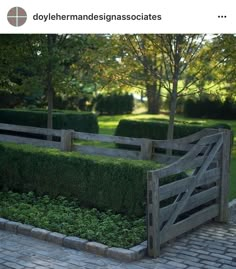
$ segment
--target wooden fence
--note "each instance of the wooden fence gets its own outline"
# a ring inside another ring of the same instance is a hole
[[[228,218],[228,196],[229,174],[231,132],[228,130],[216,130],[207,129],[188,137],[171,141],[157,141],[153,143],[156,147],[175,150],[186,151],[186,153],[178,158],[175,156],[166,156],[167,163],[171,163],[172,157],[174,162],[163,168],[153,171],[148,172],[147,186],[148,228],[148,255],[152,257],[158,257],[160,254],[160,245],[214,218],[221,222],[227,222]],[[161,179],[177,174],[182,174],[182,179],[162,186],[160,186]]]
[[[160,245],[214,218],[221,222],[227,222],[228,218],[228,199],[229,169],[231,141],[231,132],[227,130],[204,129],[197,133],[187,137],[170,141],[123,137],[104,135],[76,132],[72,130],[56,130],[5,124],[0,124],[0,141],[30,144],[43,147],[50,147],[60,149],[64,151],[78,151],[82,153],[135,159],[146,160],[153,160],[167,165],[164,167],[153,171],[149,171],[147,177],[147,211],[148,255],[152,257],[158,257],[160,253]],[[97,147],[93,145],[80,144],[80,140],[87,141],[97,141],[111,143],[116,143],[135,146],[135,149],[130,149],[108,148],[101,145]],[[170,177],[179,173],[181,178],[177,181],[160,186],[160,183],[163,178]],[[44,138],[40,137],[32,138],[26,137],[30,134],[44,136]],[[45,138],[52,137],[55,141],[50,141]],[[171,150],[172,154],[168,154]]]
[[[6,124],[0,123],[0,137],[0,141],[5,142],[14,142],[24,144],[31,144],[37,146],[55,148],[60,149],[64,151],[78,151],[82,153],[107,156],[118,157],[142,160],[150,160],[152,157],[152,141],[148,139],[134,138],[124,137],[105,135],[86,133],[80,132],[76,132],[72,130],[58,130],[24,126]],[[137,150],[120,149],[115,147],[111,148],[104,147],[104,144],[99,146],[91,145],[85,145],[78,143],[82,141],[97,141],[101,142],[136,146]],[[29,134],[38,135],[44,136],[44,138],[33,138],[25,137]],[[59,141],[55,141],[45,140],[49,136],[59,139]],[[3,131],[7,131],[7,134],[1,134]]]

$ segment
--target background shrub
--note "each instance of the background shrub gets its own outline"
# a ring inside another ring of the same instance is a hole
[[[58,110],[53,112],[53,128],[58,129],[72,129],[76,131],[92,133],[98,133],[98,124],[96,115],[92,113],[86,112],[82,112],[62,111]],[[0,122],[3,123],[31,126],[37,127],[46,128],[47,124],[47,112],[43,110],[22,110],[0,109]]]
[[[132,113],[134,106],[134,100],[133,95],[125,94],[126,95],[111,94],[113,95],[106,96],[100,95],[96,98],[95,103],[96,103],[95,110],[101,114],[107,114],[111,115],[120,114],[127,114]]]
[[[140,138],[147,138],[159,140],[165,140],[167,136],[168,124],[168,122],[144,121],[124,120],[120,120],[120,121],[116,129],[115,134],[117,136],[122,136]],[[232,128],[229,125],[225,124],[220,124],[209,126],[204,126],[185,124],[176,124],[174,130],[174,138],[179,138],[187,136],[197,132],[203,129],[204,128],[224,128],[228,129]]]
[[[236,103],[231,99],[233,98],[227,98],[223,103],[219,100],[212,100],[208,98],[202,98],[204,99],[195,100],[189,99],[185,101],[184,106],[184,112],[185,116],[189,117],[198,118],[204,118],[223,119],[235,119],[236,117]]]

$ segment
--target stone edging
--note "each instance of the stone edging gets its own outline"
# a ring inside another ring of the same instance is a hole
[[[0,218],[0,229],[15,233],[33,237],[38,239],[43,240],[60,245],[65,247],[74,249],[78,250],[87,251],[91,253],[128,262],[134,261],[142,258],[146,255],[147,249],[147,242],[145,241],[139,245],[133,247],[129,249],[118,248],[114,247],[109,247],[101,243],[93,242],[73,236],[67,236],[63,234],[55,232],[51,232],[47,230],[39,228],[29,225],[23,224],[19,222],[10,221],[4,218]]]
[[[233,216],[235,215],[236,203],[236,199],[233,200],[228,203],[229,213],[229,221],[232,221]],[[235,223],[234,221],[233,223]]]
[[[233,200],[228,203],[229,210],[230,209],[231,209],[235,207],[236,207],[236,199]]]

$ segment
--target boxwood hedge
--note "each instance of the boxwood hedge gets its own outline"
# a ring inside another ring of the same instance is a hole
[[[115,132],[115,136],[120,136],[140,138],[148,138],[158,140],[164,140],[167,138],[168,122],[148,121],[123,120],[120,120]],[[187,136],[197,132],[205,128],[222,128],[231,129],[230,125],[224,124],[220,124],[209,126],[205,126],[189,124],[176,124],[174,130],[174,138],[179,138]]]
[[[19,145],[7,143],[0,143],[0,190],[6,191],[27,192],[33,191],[38,195],[49,195],[52,199],[60,195],[69,198],[76,198],[83,207],[89,208],[94,207],[100,210],[105,210],[110,209],[114,212],[123,213],[129,215],[141,216],[145,214],[146,188],[146,172],[152,169],[156,169],[160,166],[154,162],[146,161],[138,161],[123,159],[84,155],[77,152],[64,153],[54,149],[37,148],[29,145]]]
[[[76,131],[92,133],[98,133],[98,124],[96,115],[92,113],[88,112],[62,111],[58,110],[53,112],[53,128],[58,129],[72,129]],[[5,109],[0,109],[0,122],[3,123],[30,126],[46,128],[47,124],[47,111],[43,110],[37,110]]]

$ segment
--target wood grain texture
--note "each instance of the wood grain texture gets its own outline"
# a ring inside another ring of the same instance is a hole
[[[114,148],[103,148],[86,145],[73,145],[73,148],[72,146],[73,151],[77,151],[86,154],[90,154],[107,156],[125,158],[134,159],[138,160],[142,157],[140,157],[140,152],[138,151],[123,150]]]
[[[159,180],[153,179],[151,173],[148,173],[147,186],[147,191],[148,195],[147,199],[148,215],[147,229],[148,235],[148,255],[154,258],[157,258],[160,254],[160,226],[159,228],[160,222],[160,211],[159,190]]]
[[[58,136],[60,137],[61,135],[61,130],[59,130],[43,128],[34,127],[26,126],[15,125],[7,124],[0,123],[0,130],[12,131],[19,132],[35,134],[47,135]]]
[[[74,132],[73,134],[73,138],[75,139],[79,139],[84,140],[91,141],[110,142],[130,145],[134,145],[141,146],[141,145],[143,141],[142,139],[136,138],[125,137],[108,135],[94,134],[90,133]]]
[[[30,144],[36,146],[52,148],[55,148],[60,149],[60,142],[50,141],[46,140],[42,140],[30,138],[19,137],[15,136],[5,135],[0,135],[0,141],[3,142],[11,142],[21,144]]]
[[[177,223],[173,225],[167,230],[163,232],[161,232],[161,240],[160,238],[161,244],[162,244],[192,229],[216,217],[219,213],[219,205],[215,204],[204,209]]]
[[[158,181],[164,178],[177,174],[186,173],[184,178],[168,184],[159,187],[157,202],[159,203],[159,219],[157,225],[160,237],[160,245],[218,216],[218,220],[224,222],[228,220],[228,188],[230,149],[230,132],[227,130],[215,130],[209,129],[204,130],[185,139],[169,141],[153,141],[154,151],[158,148],[170,150],[179,150],[186,153],[182,156],[175,155],[167,156],[163,153],[154,152],[151,157],[156,160],[162,160],[159,162],[168,163],[165,167],[155,170],[149,172],[149,178]],[[172,197],[175,199],[167,206],[160,208],[160,202]],[[152,250],[151,254],[153,258],[159,251]],[[149,184],[149,191],[153,194],[152,184]],[[153,212],[153,208],[148,205],[148,215],[149,211]]]

